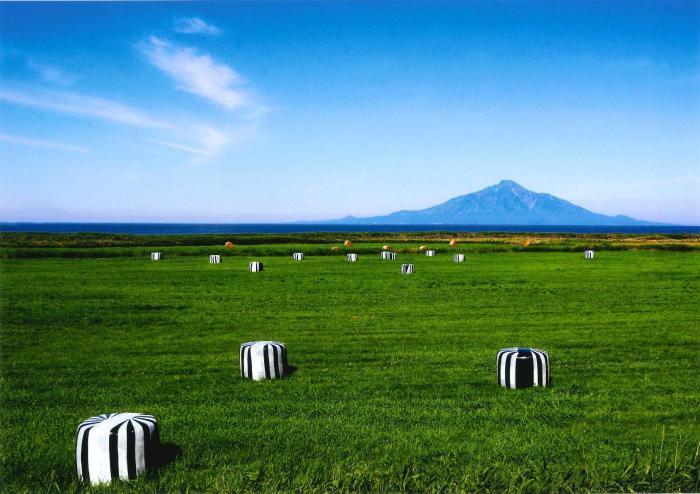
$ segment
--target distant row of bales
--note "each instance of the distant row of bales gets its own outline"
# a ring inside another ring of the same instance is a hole
[[[380,254],[381,260],[397,260],[397,253],[392,251],[391,245],[384,245]],[[249,271],[254,272],[259,272],[264,270],[264,266],[262,262],[258,261],[253,261],[249,263]],[[413,274],[416,267],[412,264],[401,264],[401,274]],[[418,249],[428,257],[435,257],[436,251],[428,248],[428,246],[422,245]],[[213,254],[209,256],[209,263],[214,264],[219,264],[223,261],[220,254]],[[346,253],[346,260],[349,262],[357,262],[360,256],[356,253]],[[455,253],[453,257],[453,262],[460,263],[465,261],[465,254],[461,253]],[[152,261],[160,261],[163,257],[163,252],[152,252],[150,256]],[[587,248],[584,252],[584,259],[594,259],[595,255],[594,251]],[[294,252],[291,257],[296,261],[304,261],[304,253],[300,252]],[[236,246],[228,240],[224,245],[227,249],[232,250]],[[454,248],[458,246],[458,242],[455,238],[449,241],[450,247]],[[347,248],[351,248],[354,244],[349,240],[345,240],[342,245]],[[341,248],[336,245],[330,249],[336,251]]]

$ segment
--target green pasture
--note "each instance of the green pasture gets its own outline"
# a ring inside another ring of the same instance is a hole
[[[380,261],[378,242],[355,245],[360,262],[348,263],[326,243],[240,246],[219,265],[208,264],[208,254],[223,252],[223,247],[88,247],[108,254],[78,258],[87,251],[63,246],[65,256],[47,246],[26,256],[9,255],[0,260],[1,280],[0,371],[0,490],[7,492],[93,490],[77,482],[74,427],[86,417],[107,412],[132,411],[155,414],[168,455],[162,466],[133,482],[116,483],[105,490],[121,492],[358,491],[699,491],[700,422],[700,252],[599,251],[595,260],[585,261],[581,252],[490,252],[466,245],[467,262],[457,265],[444,245],[434,259],[410,252],[425,242],[403,244],[397,261]],[[532,346],[550,352],[554,387],[507,391],[496,384],[495,352],[509,346]],[[286,343],[294,373],[281,381],[246,382],[238,376],[239,343],[271,338]],[[263,260],[266,270],[257,274],[246,271],[249,260]],[[415,263],[416,274],[402,277],[400,263]],[[308,253],[305,261],[295,263],[289,254],[296,250]],[[163,261],[149,261],[148,251],[165,251]]]

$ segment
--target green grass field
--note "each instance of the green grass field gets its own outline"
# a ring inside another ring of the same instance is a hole
[[[581,252],[512,252],[468,253],[466,264],[454,264],[448,252],[431,259],[417,254],[401,254],[398,261],[379,261],[377,244],[365,244],[358,263],[346,263],[342,255],[309,256],[301,263],[284,254],[264,257],[265,272],[248,273],[246,255],[225,258],[221,265],[209,265],[206,255],[168,256],[156,263],[141,257],[0,259],[2,271],[0,489],[7,492],[86,489],[76,480],[74,427],[85,418],[105,412],[134,411],[154,414],[161,425],[161,439],[178,457],[134,482],[113,484],[108,490],[123,492],[160,491],[435,491],[699,491],[700,425],[700,252],[600,251],[594,261],[584,261]],[[533,346],[550,352],[554,387],[507,391],[496,384],[495,352],[509,346]],[[241,342],[271,338],[286,343],[294,373],[281,381],[246,382],[239,377],[238,350]],[[401,262],[414,262],[415,275],[399,275]]]

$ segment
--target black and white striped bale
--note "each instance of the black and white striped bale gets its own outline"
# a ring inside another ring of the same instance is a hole
[[[261,262],[254,261],[249,263],[249,271],[252,272],[259,272],[264,270],[264,267],[262,262]]]
[[[120,479],[135,479],[139,474],[155,464],[155,457],[160,446],[159,428],[156,420],[153,416],[137,413],[111,413],[88,418],[77,427],[76,452],[77,468],[79,479],[92,484],[108,483]]]
[[[240,366],[241,378],[257,380],[271,379],[278,379],[285,376],[289,367],[288,364],[286,347],[283,343],[271,341],[261,341],[257,342],[250,342],[242,344],[240,348]]]
[[[457,263],[466,261],[465,260],[465,255],[463,254],[461,254],[457,253],[459,254],[454,254],[453,261]]]
[[[217,264],[221,263],[221,256],[219,255],[210,255],[209,258],[209,263],[213,264]]]
[[[404,274],[412,274],[416,271],[415,270],[414,264],[402,264],[401,267],[401,273]]]
[[[382,251],[380,254],[382,260],[396,260],[398,255],[394,252]]]
[[[436,255],[436,251],[432,250],[427,250],[425,253],[426,256],[431,257],[435,256]]]
[[[591,250],[585,250],[584,253],[584,258],[587,259],[594,259],[595,255],[595,251]]]
[[[347,261],[350,262],[357,262],[358,260],[358,254],[354,253],[351,253],[347,254]]]
[[[546,387],[551,385],[550,363],[548,353],[541,350],[529,348],[507,348],[499,351],[497,355],[497,375],[499,383],[502,387],[513,389],[534,386]]]
[[[302,253],[293,253],[292,258],[293,256],[293,260],[298,261],[303,261],[304,259],[304,254]]]
[[[156,261],[161,260],[163,255],[162,252],[152,252],[150,255],[150,257],[152,261]]]

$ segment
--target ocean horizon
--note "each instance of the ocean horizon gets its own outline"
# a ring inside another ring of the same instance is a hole
[[[364,232],[489,232],[534,233],[625,234],[700,234],[700,226],[694,225],[620,226],[600,225],[466,225],[430,224],[419,225],[341,224],[279,223],[108,223],[48,222],[44,223],[24,222],[0,222],[0,233],[90,233],[158,235],[209,234],[279,234],[341,232],[355,233]]]

